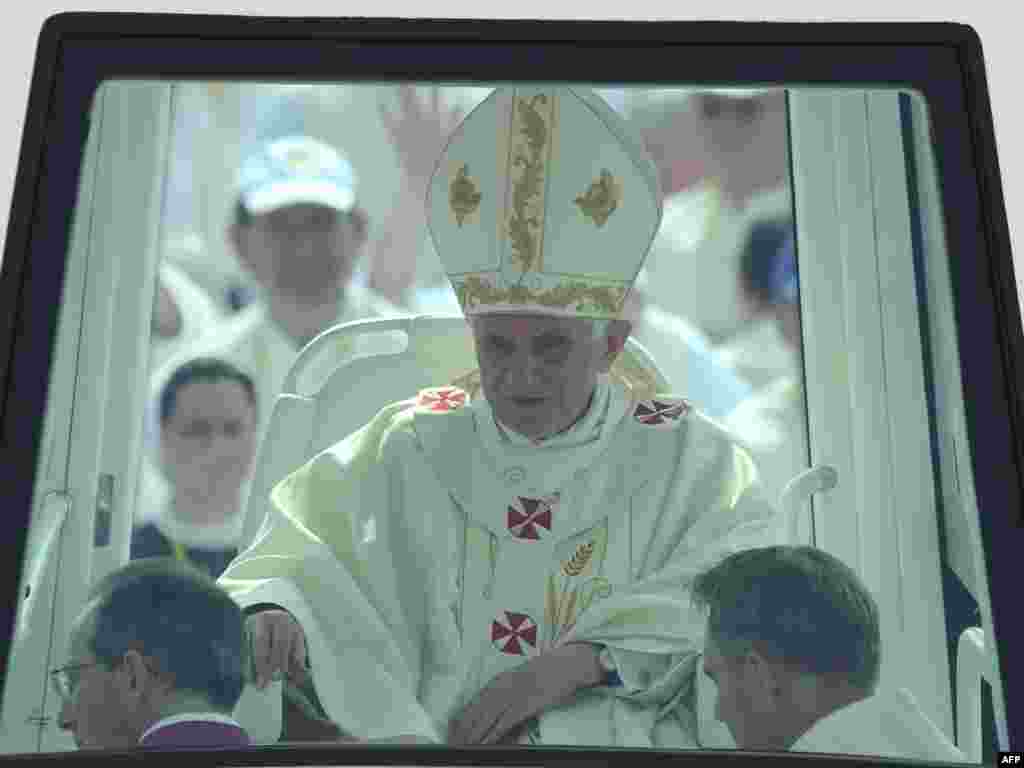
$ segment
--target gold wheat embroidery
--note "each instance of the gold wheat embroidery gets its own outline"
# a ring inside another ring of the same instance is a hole
[[[592,541],[587,544],[582,545],[578,548],[576,554],[568,561],[563,564],[563,572],[570,577],[577,576],[583,571],[590,560],[594,549],[594,542]]]

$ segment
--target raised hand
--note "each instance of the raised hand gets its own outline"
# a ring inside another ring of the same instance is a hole
[[[438,159],[451,134],[464,117],[464,110],[443,103],[440,86],[431,86],[429,99],[424,100],[413,85],[402,85],[397,87],[398,95],[398,108],[393,111],[384,102],[380,106],[381,120],[394,147],[409,187],[420,199],[425,201],[426,190]]]

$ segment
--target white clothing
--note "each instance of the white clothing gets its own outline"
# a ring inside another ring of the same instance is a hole
[[[695,404],[699,410],[715,421],[721,421],[753,393],[752,388],[722,361],[699,331],[684,319],[648,302],[631,334],[651,355],[671,386],[671,391],[679,393]]]
[[[825,753],[944,762],[967,762],[966,758],[922,711],[907,689],[883,690],[868,698],[843,707],[815,723],[790,749],[790,751]]]
[[[163,285],[178,311],[181,321],[181,326],[177,335],[171,338],[163,338],[153,333],[149,361],[149,370],[156,370],[223,320],[226,315],[211,298],[185,271],[164,259],[160,264],[158,270],[158,279]]]
[[[806,430],[806,409],[803,390],[797,377],[789,376],[779,378],[743,402],[724,420],[723,425],[754,457],[767,496],[773,503],[777,503],[786,484],[809,466]],[[781,510],[785,516],[789,510]]]
[[[774,542],[773,511],[759,496],[750,459],[720,429],[679,398],[633,401],[623,386],[603,376],[589,411],[574,428],[538,445],[500,428],[483,397],[461,408],[458,389],[438,388],[385,408],[363,428],[287,477],[271,494],[277,510],[253,546],[239,555],[219,580],[243,606],[272,602],[292,612],[304,630],[318,696],[329,716],[348,732],[365,739],[408,734],[442,743],[452,716],[497,675],[565,642],[591,642],[608,648],[624,685],[583,690],[571,703],[543,713],[523,735],[523,743],[695,748],[692,695],[705,624],[685,588],[696,573],[727,553]]]
[[[794,352],[782,334],[774,317],[768,316],[751,324],[714,349],[723,363],[733,369],[754,387],[758,389],[769,385],[782,377],[789,377],[799,373]]]
[[[789,185],[758,193],[741,212],[721,203],[717,191],[709,182],[679,192],[665,200],[662,223],[645,263],[649,279],[648,293],[658,305],[691,321],[704,333],[714,338],[726,337],[737,329],[741,321],[741,312],[738,282],[739,257],[752,224],[764,217],[786,216],[792,213]]]
[[[200,713],[185,713],[162,718],[151,725],[140,737],[140,743],[145,741],[147,737],[159,729],[184,722],[202,722],[219,723],[241,728],[240,724],[236,720],[229,716],[214,712],[202,712]]]
[[[228,548],[237,546],[241,536],[244,522],[241,503],[238,510],[221,522],[209,524],[198,524],[183,520],[174,514],[172,501],[165,498],[152,521],[159,531],[172,542],[188,547],[196,547],[209,549],[218,548]],[[240,499],[245,497],[240,492]]]
[[[243,287],[255,294],[259,291],[254,280],[243,267],[229,245],[225,235],[209,243],[193,232],[174,236],[166,245],[163,261],[174,265],[177,269],[185,274],[208,295],[222,313],[227,314],[232,311],[227,300],[231,288]]]
[[[196,357],[211,356],[226,360],[252,376],[257,392],[261,432],[268,422],[275,401],[300,350],[299,345],[273,322],[264,303],[258,301],[230,317],[181,353],[153,377],[153,399],[157,400],[164,383],[178,365]],[[395,317],[403,314],[399,309],[377,296],[357,282],[352,282],[347,288],[345,300],[337,317],[336,324],[377,317]],[[332,370],[350,357],[389,349],[377,336],[368,340],[345,344],[340,341],[336,354],[318,362]]]

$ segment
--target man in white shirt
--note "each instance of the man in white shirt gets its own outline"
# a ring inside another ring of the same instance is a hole
[[[220,324],[173,359],[154,377],[153,392],[157,393],[172,370],[190,357],[222,357],[253,377],[256,388],[262,435],[285,378],[302,347],[320,332],[341,323],[370,318],[401,316],[401,311],[352,278],[367,236],[367,217],[358,204],[356,175],[345,155],[312,137],[297,135],[273,139],[260,146],[244,163],[238,178],[238,201],[229,235],[239,259],[262,291],[257,300]],[[356,354],[381,353],[399,349],[398,342],[386,336],[359,343],[339,341],[335,349],[318,362],[327,372]]]
[[[59,725],[72,733],[81,749],[182,748],[246,747],[251,743],[244,729],[231,716],[244,687],[249,654],[241,610],[208,576],[173,558],[135,561],[116,571],[94,587],[72,630],[70,663],[50,673],[62,702]]]
[[[690,609],[687,587],[694,572],[727,553],[774,539],[774,514],[759,494],[756,470],[746,453],[692,403],[668,394],[636,392],[613,374],[630,329],[622,307],[661,217],[657,171],[618,115],[587,89],[556,87],[499,88],[466,118],[436,164],[426,205],[430,230],[474,335],[482,397],[442,383],[382,409],[366,425],[290,474],[272,493],[277,512],[256,542],[227,568],[220,581],[250,613],[257,680],[309,677],[326,716],[360,739],[412,735],[436,743],[694,747],[692,692],[703,628]]]
[[[735,289],[739,255],[751,223],[765,216],[792,216],[792,204],[788,180],[788,146],[785,90],[780,89],[655,91],[637,96],[630,117],[659,167],[666,198],[662,226],[652,246],[646,266],[650,274],[652,302],[686,319],[718,345],[740,329],[743,312]]]
[[[879,687],[881,644],[878,608],[873,598],[851,569],[833,556],[812,547],[776,546],[752,549],[731,555],[698,576],[693,585],[694,602],[708,613],[703,669],[719,689],[715,716],[727,725],[739,749],[766,751],[796,751],[949,762],[966,762],[964,757],[918,707],[907,690]]]

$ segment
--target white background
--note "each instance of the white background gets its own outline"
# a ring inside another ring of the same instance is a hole
[[[1019,296],[1024,285],[1020,226],[1015,226],[1015,217],[1024,207],[1024,151],[1019,137],[1024,136],[1024,117],[1018,83],[1013,75],[1024,61],[1021,51],[1020,20],[1024,15],[1017,3],[992,0],[857,0],[854,11],[849,4],[816,0],[715,0],[714,4],[657,0],[632,0],[627,4],[597,4],[590,0],[518,0],[498,6],[465,0],[358,0],[269,0],[255,1],[201,0],[189,4],[140,0],[132,5],[123,0],[60,5],[52,0],[36,0],[30,4],[19,3],[4,13],[3,64],[0,68],[0,93],[3,97],[4,120],[0,121],[0,239],[5,238],[25,110],[40,27],[47,16],[66,11],[95,11],[325,17],[344,16],[464,18],[533,18],[654,20],[827,21],[957,22],[972,25],[981,38],[994,117],[998,157],[1003,177],[1003,189],[1014,252]],[[615,10],[600,15],[599,6]]]

